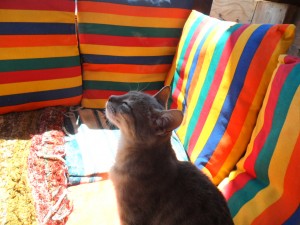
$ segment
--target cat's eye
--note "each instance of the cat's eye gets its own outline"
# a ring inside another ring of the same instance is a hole
[[[132,108],[131,107],[127,102],[123,101],[121,105],[125,108],[131,110]]]
[[[129,106],[128,103],[123,101],[122,104],[124,106]]]

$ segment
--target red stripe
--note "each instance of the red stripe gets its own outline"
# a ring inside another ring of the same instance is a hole
[[[181,89],[180,91],[175,85],[175,88],[172,95],[172,100],[173,98],[170,108],[173,109],[178,109],[178,98],[181,93]],[[177,83],[182,82],[180,77],[179,76]],[[182,124],[185,124],[185,121],[186,117],[184,117]]]
[[[16,83],[20,82],[37,81],[56,79],[70,78],[71,77],[81,76],[81,70],[80,66],[75,66],[77,67],[63,68],[48,69],[42,70],[32,70],[24,71],[4,72],[0,72],[0,84]]]
[[[0,3],[0,8],[3,9],[13,9],[34,10],[48,10],[61,11],[65,11],[74,12],[75,10],[75,1],[69,0],[18,0],[1,0]]]
[[[88,99],[107,99],[112,95],[122,95],[126,93],[126,92],[121,91],[117,91],[101,90],[85,90],[83,93],[83,98]]]
[[[268,98],[273,100],[268,101],[266,106],[265,111],[263,122],[263,126],[258,134],[255,138],[252,151],[245,161],[244,166],[248,173],[252,175],[254,177],[256,177],[255,166],[256,161],[258,156],[266,141],[271,131],[272,127],[272,122],[277,102],[276,100],[277,100],[280,94],[282,87],[284,84],[284,82],[289,74],[289,72],[282,72],[283,68],[284,67],[279,67],[276,73],[281,75],[279,76],[275,76],[275,77],[271,85],[271,89]],[[291,70],[293,65],[291,65],[290,68]]]
[[[118,4],[99,2],[79,1],[78,4],[78,12],[89,12],[104,13],[120,15],[124,15],[142,17],[147,17],[170,18],[187,18],[189,15],[191,11],[186,9],[172,8],[145,7],[143,6],[134,6]]]
[[[216,70],[214,79],[207,97],[204,104],[196,126],[193,134],[190,139],[190,143],[188,151],[189,154],[191,154],[196,144],[200,134],[201,133],[206,120],[208,116],[215,97],[219,89],[219,87],[223,77],[225,69],[228,63],[228,59],[229,59],[233,50],[233,47],[242,33],[249,25],[244,25],[234,32],[227,41],[227,42],[224,48],[217,70]]]
[[[0,107],[0,114],[3,114],[11,112],[22,111],[26,111],[33,110],[46,107],[53,106],[57,106],[61,105],[66,106],[72,106],[80,104],[81,100],[81,96],[74,96],[76,97],[66,98],[62,99],[45,101],[39,102],[34,102],[18,105],[4,107]]]
[[[115,36],[105,35],[83,34],[79,34],[80,44],[90,44],[101,45],[122,46],[126,46],[147,47],[176,47],[178,43],[179,39],[177,38],[155,38],[133,37]]]
[[[26,47],[45,46],[73,46],[73,45],[77,47],[77,41],[76,36],[77,35],[74,34],[70,35],[33,35],[21,35],[0,35],[0,47]]]
[[[253,104],[253,100],[254,100],[261,83],[264,78],[264,73],[275,50],[282,37],[281,35],[274,35],[274,33],[278,33],[278,27],[274,27],[269,30],[260,44],[253,58],[250,66],[247,73],[243,88],[237,101],[234,109],[229,123],[225,132],[225,134],[230,134],[230,139],[225,135],[222,138],[219,143],[206,167],[211,173],[213,177],[215,177],[233,148],[237,140],[241,133],[242,128],[245,126],[244,123],[248,115],[250,108]],[[252,127],[248,124],[247,124],[249,132],[254,127],[254,123],[252,121]],[[272,73],[266,76],[267,80],[270,81]],[[243,149],[247,148],[247,143],[245,141],[245,146],[241,147]],[[236,159],[235,160],[239,159],[241,155],[235,155]],[[263,98],[262,100],[256,104],[261,106]],[[250,137],[251,133],[243,135]],[[265,90],[267,89],[267,85],[265,85]],[[239,150],[239,154],[243,153]],[[225,145],[222,143],[228,143]],[[272,39],[272,42],[269,41]],[[212,161],[214,162],[212,165]]]
[[[289,64],[293,63],[300,62],[300,58],[296,56],[286,55],[284,58],[284,62],[285,64]]]

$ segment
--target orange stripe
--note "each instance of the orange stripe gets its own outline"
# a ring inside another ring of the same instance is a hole
[[[78,12],[91,12],[104,13],[120,15],[125,15],[143,17],[148,17],[171,18],[187,18],[191,11],[186,9],[170,8],[147,7],[139,6],[130,6],[118,4],[99,2],[95,2],[79,1],[78,4]]]
[[[170,65],[169,64],[157,65],[138,65],[118,64],[84,64],[83,67],[84,71],[94,71],[111,72],[130,73],[144,74],[159,73],[163,73],[169,71],[170,67]]]
[[[258,48],[247,73],[243,89],[242,89],[236,105],[232,113],[230,121],[224,134],[206,167],[211,173],[214,178],[218,173],[229,155],[231,157],[230,161],[237,161],[241,156],[246,146],[235,148],[235,145],[241,133],[243,126],[249,126],[248,124],[245,125],[245,121],[247,121],[248,113],[253,113],[250,107],[261,105],[262,98],[255,101],[261,83],[268,84],[271,78],[272,73],[266,73],[266,69],[270,62],[270,61],[274,61],[274,51],[279,43],[283,35],[275,35],[279,27],[273,26],[268,32]],[[247,137],[251,135],[252,127],[248,127],[248,134],[243,134],[243,137]],[[263,90],[263,94],[267,90],[267,85],[264,85]],[[268,41],[272,38],[272,42]],[[245,104],[241,104],[242,102],[246,102]],[[275,68],[276,63],[273,63]],[[250,92],[244,90],[251,90]],[[236,152],[230,155],[234,151]],[[255,124],[250,124],[252,126]]]
[[[69,98],[54,100],[38,102],[35,102],[17,105],[4,107],[0,107],[0,114],[10,113],[11,112],[26,111],[33,110],[45,107],[62,105],[65,106],[71,106],[80,104],[81,98],[81,96],[77,96]]]
[[[77,40],[75,35],[22,35],[1,35],[0,38],[0,47],[24,47],[45,46],[68,46],[77,45]]]
[[[286,171],[284,186],[284,191],[280,199],[275,202],[274,204],[269,207],[253,221],[253,225],[266,224],[283,224],[295,211],[298,207],[299,202],[295,200],[300,200],[300,194],[299,190],[300,184],[299,179],[296,178],[300,170],[299,162],[300,156],[300,136],[299,134],[297,141],[290,159],[289,165]],[[281,209],[284,205],[284,210]],[[273,214],[276,213],[276,216]]]

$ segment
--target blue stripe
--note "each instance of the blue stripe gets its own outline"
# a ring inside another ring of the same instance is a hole
[[[78,0],[78,2],[90,1],[95,2],[103,2],[110,3],[127,5],[138,6],[147,6],[156,7],[171,8],[175,8],[192,9],[193,5],[193,0]]]
[[[36,23],[30,22],[26,23],[18,22],[0,22],[0,34],[5,35],[29,35],[50,34],[75,34],[75,24],[61,23]]]
[[[72,179],[72,181],[68,181],[73,184],[80,183],[81,177],[79,176],[84,176],[85,174],[82,152],[76,138],[71,136],[72,139],[67,139],[65,145],[64,144],[66,155],[65,160],[66,158],[66,164],[68,167],[68,173],[70,177],[68,178]]]
[[[238,98],[243,87],[246,76],[252,60],[254,56],[256,51],[265,35],[268,31],[272,25],[266,24],[262,25],[256,29],[248,40],[245,46],[242,54],[240,58],[232,81],[227,95],[223,106],[217,121],[211,134],[208,140],[199,156],[199,158],[204,156],[209,160],[224,134],[225,130],[226,130]]]
[[[164,56],[135,56],[131,57],[127,56],[115,56],[101,55],[83,54],[82,56],[85,63],[102,64],[127,64],[148,65],[167,64],[171,64],[173,60],[174,55],[168,56],[170,55]]]
[[[79,87],[67,88],[63,89],[46,91],[36,92],[18,94],[2,96],[0,96],[0,107],[8,106],[12,106],[16,105],[29,103],[33,102],[37,102],[67,98],[78,96],[82,94],[82,88],[80,85]]]

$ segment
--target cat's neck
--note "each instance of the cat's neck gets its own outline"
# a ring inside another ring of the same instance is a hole
[[[170,138],[171,140],[171,133],[170,135],[162,136],[158,138],[151,138],[139,139],[130,135],[126,134],[121,131],[121,134],[119,142],[119,149],[125,149],[129,151],[135,151],[142,152],[141,150],[145,150],[143,152],[157,150],[155,151],[166,150],[172,150],[171,143]]]
[[[118,169],[126,171],[126,173],[131,173],[126,169],[134,167],[128,165],[134,164],[135,171],[132,172],[135,174],[137,170],[141,175],[144,173],[150,173],[152,170],[154,174],[158,171],[155,170],[172,170],[177,160],[176,156],[171,146],[170,137],[165,137],[156,142],[149,144],[138,141],[121,133],[121,136],[119,141],[118,152],[116,156],[116,164]]]

